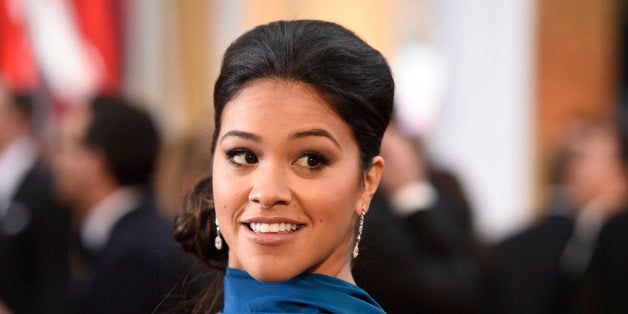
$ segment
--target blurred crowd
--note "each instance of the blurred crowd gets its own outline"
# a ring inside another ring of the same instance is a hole
[[[356,263],[356,281],[393,313],[628,313],[628,281],[625,270],[628,248],[621,244],[628,237],[627,216],[626,142],[617,119],[575,119],[548,161],[547,179],[546,198],[538,218],[527,227],[493,245],[480,244],[471,231],[471,211],[464,192],[455,175],[443,169],[421,148],[419,139],[404,134],[393,125],[387,132],[382,145],[382,153],[387,163],[380,191],[374,201],[374,212],[368,219],[364,246],[369,258]]]
[[[99,1],[74,1],[84,7],[77,9],[80,32],[62,23],[65,1],[49,1],[57,19],[34,19],[44,10],[38,1],[12,2],[29,4],[32,25],[20,25],[19,4],[10,8],[0,1],[0,46],[6,54],[0,57],[0,76],[12,77],[6,82],[0,81],[0,314],[45,313],[188,313],[197,296],[212,294],[211,280],[201,265],[179,248],[172,236],[173,220],[185,190],[209,172],[210,135],[200,134],[165,145],[161,131],[146,110],[149,106],[118,96],[122,84],[120,52],[123,42],[112,25],[123,17],[105,15]],[[497,243],[485,244],[476,237],[472,204],[458,175],[433,160],[420,138],[406,133],[393,121],[384,138],[381,151],[386,163],[382,181],[365,222],[360,254],[354,263],[354,279],[389,313],[628,313],[628,171],[628,118],[574,119],[551,154],[537,188],[545,201],[529,211],[539,214],[529,225]],[[52,28],[63,41],[51,42],[53,36],[35,36],[31,46],[25,38],[27,30],[33,34]],[[103,60],[92,59],[86,51],[99,50]],[[81,52],[71,49],[89,41],[93,45]],[[125,1],[110,1],[119,7]],[[88,39],[76,35],[82,32]]]
[[[33,113],[37,109],[32,95],[16,93],[2,87],[0,91],[0,179],[0,313],[150,313],[157,308],[159,312],[184,310],[186,299],[181,295],[194,296],[193,285],[177,286],[182,282],[200,280],[193,274],[195,262],[186,257],[172,238],[172,218],[156,198],[153,184],[160,146],[160,135],[148,114],[121,98],[110,96],[95,97],[85,104],[66,110],[45,140],[33,130]]]
[[[536,222],[495,245],[482,244],[474,237],[472,208],[456,175],[431,160],[420,139],[406,134],[393,123],[384,137],[381,152],[386,161],[386,170],[366,221],[362,255],[355,261],[354,272],[358,285],[364,288],[390,313],[624,313],[628,311],[627,249],[624,243],[628,234],[626,159],[627,143],[616,120],[575,120],[553,153],[547,172],[546,200]],[[136,104],[119,97],[102,95],[64,111],[49,132],[36,132],[33,121],[39,105],[32,95],[4,88],[0,88],[0,288],[0,313],[125,313],[184,312],[198,294],[211,293],[210,280],[197,263],[184,255],[172,239],[172,214],[177,208],[164,207],[155,185],[159,156],[163,151],[160,134],[149,115]],[[209,159],[191,140],[178,164],[167,164],[170,179],[179,176],[193,182]]]

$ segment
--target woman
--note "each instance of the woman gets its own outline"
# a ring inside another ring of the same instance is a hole
[[[226,51],[214,92],[215,126],[212,148],[212,179],[203,180],[196,188],[177,221],[175,236],[184,248],[215,269],[227,269],[224,278],[224,312],[347,312],[376,313],[384,311],[367,293],[355,286],[351,271],[352,260],[357,256],[364,218],[383,171],[384,161],[378,154],[382,137],[391,116],[394,86],[390,70],[382,55],[345,28],[329,22],[300,20],[275,22],[255,28],[238,38]]]

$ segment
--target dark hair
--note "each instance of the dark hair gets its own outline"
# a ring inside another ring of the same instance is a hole
[[[215,140],[220,129],[222,112],[228,102],[253,80],[265,78],[275,78],[306,83],[315,88],[324,98],[335,112],[350,126],[360,149],[362,165],[364,169],[369,169],[373,157],[378,155],[383,134],[391,118],[394,93],[394,84],[389,66],[378,51],[369,46],[352,32],[334,23],[311,20],[300,20],[296,21],[281,21],[259,26],[238,38],[226,51],[219,76],[214,88],[215,130],[212,151],[216,144]]]
[[[91,119],[84,141],[90,147],[102,150],[118,184],[123,185],[136,185],[144,187],[150,186],[160,144],[158,132],[149,115],[132,104],[121,98],[112,96],[98,96],[90,101]]]
[[[17,110],[25,117],[30,120],[32,116],[34,109],[33,97],[29,93],[21,92],[16,93],[12,93],[11,98],[12,96],[12,103]]]
[[[305,83],[316,89],[333,110],[349,125],[360,150],[361,167],[364,171],[370,169],[373,157],[378,155],[383,134],[391,118],[394,93],[394,84],[390,69],[383,56],[350,31],[334,23],[313,20],[276,21],[254,28],[241,36],[229,46],[224,55],[221,70],[214,89],[215,127],[212,145],[214,151],[221,124],[222,112],[229,101],[253,82],[260,79],[277,79]],[[175,225],[175,237],[185,250],[195,255],[206,264],[215,268],[224,268],[226,264],[226,248],[218,252],[212,244],[216,235],[212,227],[215,216],[211,194],[211,178],[206,178],[190,195],[182,212],[177,218]]]

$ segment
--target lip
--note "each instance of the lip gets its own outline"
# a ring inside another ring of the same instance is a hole
[[[285,217],[254,217],[246,219],[239,221],[244,224],[255,223],[264,223],[268,224],[285,222],[286,223],[296,224],[300,225],[304,225],[304,223],[294,219]]]
[[[257,217],[244,220],[240,223],[240,228],[248,239],[256,244],[272,246],[277,246],[288,243],[298,237],[305,226],[306,225],[293,219],[280,217]],[[288,232],[264,233],[254,232],[249,228],[249,224],[254,222],[257,223],[264,223],[269,224],[282,222],[301,225],[301,228],[294,231]]]

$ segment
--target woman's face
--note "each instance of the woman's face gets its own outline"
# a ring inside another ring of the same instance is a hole
[[[327,104],[314,89],[303,83],[264,79],[255,82],[244,89],[226,105],[222,118],[213,160],[213,178],[214,200],[221,233],[230,247],[228,266],[246,271],[256,279],[270,282],[285,281],[305,271],[324,274],[353,282],[350,270],[352,246],[354,242],[356,222],[364,205],[368,207],[372,195],[377,187],[383,166],[382,157],[375,157],[372,168],[365,173],[360,168],[359,149],[350,128]]]

